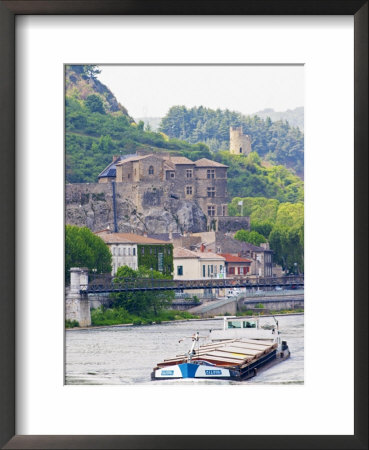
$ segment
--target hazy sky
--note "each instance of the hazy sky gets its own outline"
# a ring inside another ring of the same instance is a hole
[[[173,105],[183,105],[187,107],[200,106],[233,110],[246,114],[253,113],[266,108],[272,108],[278,111],[283,111],[304,105],[304,66],[161,66],[136,66],[100,65],[101,73],[98,77],[113,93],[121,104],[127,108],[130,115],[135,118],[140,117],[163,117]]]

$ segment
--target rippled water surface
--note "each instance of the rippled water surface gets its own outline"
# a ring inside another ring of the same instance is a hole
[[[209,335],[209,329],[222,329],[222,320],[200,320],[147,326],[129,327],[125,326],[75,330],[66,330],[66,384],[132,384],[137,383],[150,384],[235,384],[240,382],[221,380],[171,380],[151,381],[150,376],[153,367],[162,360],[187,351],[191,344],[191,339],[186,339],[179,344],[179,339],[192,336],[198,330],[201,336]],[[302,314],[292,316],[279,316],[278,320],[282,339],[287,340],[292,356],[287,360],[259,374],[255,377],[241,383],[259,384],[303,384],[304,368],[304,319]],[[260,318],[260,324],[274,323],[273,318]]]

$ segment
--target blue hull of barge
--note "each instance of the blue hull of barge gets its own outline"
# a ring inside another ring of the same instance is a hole
[[[208,364],[203,362],[199,363],[183,363],[156,369],[152,372],[151,377],[153,380],[194,378],[197,379],[224,379],[241,381],[257,375],[258,371],[262,369],[270,366],[279,361],[286,359],[289,355],[288,349],[286,349],[285,356],[277,358],[277,353],[276,349],[245,367],[234,367],[230,368]]]

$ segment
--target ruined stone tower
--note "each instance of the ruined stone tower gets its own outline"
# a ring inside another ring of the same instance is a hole
[[[243,134],[242,127],[234,127],[230,126],[230,153],[237,155],[248,155],[251,151],[251,138],[249,135]]]

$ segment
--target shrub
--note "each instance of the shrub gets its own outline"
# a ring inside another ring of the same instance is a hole
[[[65,319],[65,328],[71,328],[78,327],[80,326],[78,321],[74,320],[67,319],[66,321]]]

